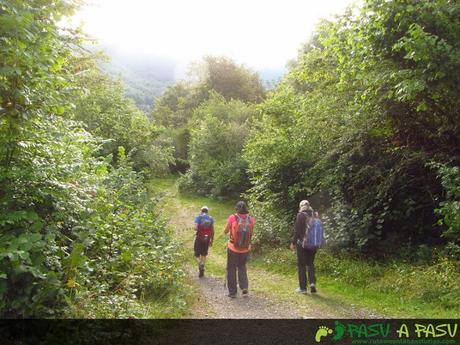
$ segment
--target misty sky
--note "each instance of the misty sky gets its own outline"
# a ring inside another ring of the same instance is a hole
[[[77,14],[76,21],[83,24],[85,32],[98,39],[101,44],[112,46],[121,53],[129,53],[134,55],[157,56],[173,59],[185,65],[207,54],[228,56],[253,68],[260,69],[266,68],[283,69],[288,60],[295,58],[299,48],[308,38],[319,18],[324,18],[336,13],[341,13],[353,0],[287,0],[277,1],[265,0],[91,0],[87,0],[91,2]]]

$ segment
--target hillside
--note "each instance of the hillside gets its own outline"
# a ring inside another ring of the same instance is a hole
[[[143,111],[148,112],[152,107],[155,101],[155,98],[160,96],[167,86],[175,82],[176,63],[172,60],[162,58],[146,56],[136,56],[117,52],[107,47],[103,47],[104,51],[111,59],[102,65],[102,69],[111,76],[122,79],[124,83],[126,91],[126,95],[134,100],[137,106]]]
[[[155,99],[162,95],[163,91],[170,85],[174,84],[177,80],[183,78],[187,68],[184,66],[179,66],[179,63],[172,59],[144,55],[133,55],[125,53],[121,53],[108,46],[104,46],[100,48],[107,54],[110,59],[106,62],[102,64],[102,69],[110,75],[116,78],[120,78],[124,83],[126,92],[126,96],[133,99],[138,107],[142,110],[148,113],[152,108],[155,102]],[[280,80],[285,71],[281,69],[271,68],[263,68],[256,71],[259,75],[265,87],[272,90]]]

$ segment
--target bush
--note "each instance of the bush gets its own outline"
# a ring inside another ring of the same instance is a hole
[[[111,170],[104,179],[91,206],[92,214],[77,234],[67,267],[67,285],[69,296],[73,297],[70,303],[70,313],[85,310],[96,317],[147,317],[146,312],[145,297],[151,300],[163,300],[168,299],[172,291],[180,291],[183,283],[184,273],[181,268],[182,255],[170,232],[165,229],[165,222],[155,210],[156,201],[146,190],[142,176],[138,173],[134,173],[121,148],[118,160],[119,166]],[[110,303],[103,307],[104,302]]]
[[[242,157],[242,149],[249,134],[247,120],[253,116],[254,109],[240,101],[227,101],[215,92],[210,99],[198,107],[194,113],[194,118],[190,125],[190,132],[189,157],[190,169],[179,181],[179,191],[192,191],[202,195],[208,195],[224,197],[236,196],[247,188],[249,183],[246,172],[247,164]]]
[[[100,150],[106,143],[82,128],[84,124],[75,120],[76,114],[85,109],[87,121],[93,113],[108,117],[97,125],[123,124],[126,119],[129,125],[123,131],[117,126],[117,136],[111,138],[104,130],[105,139],[121,140],[131,137],[145,142],[147,147],[140,145],[147,156],[155,152],[155,157],[148,157],[153,166],[166,166],[169,158],[168,149],[156,143],[156,133],[145,118],[129,104],[124,108],[129,114],[117,113],[118,108],[109,106],[107,85],[96,78],[92,86],[94,109],[88,104],[78,78],[86,74],[93,76],[86,63],[91,57],[79,49],[80,39],[74,30],[66,30],[58,23],[75,9],[75,1],[5,1],[0,5],[0,104],[0,317],[36,317],[87,316],[79,312],[78,305],[93,300],[117,301],[123,304],[106,306],[103,316],[118,316],[137,315],[135,311],[119,311],[139,302],[139,298],[147,294],[155,298],[168,295],[172,287],[176,287],[183,274],[178,265],[180,255],[145,188],[142,175],[132,168],[146,163],[131,149],[135,163],[129,161],[121,148],[118,155],[106,156]],[[65,313],[65,305],[77,307]],[[98,111],[103,104],[111,111]],[[90,127],[93,133],[99,128]],[[116,167],[108,162],[117,163]]]

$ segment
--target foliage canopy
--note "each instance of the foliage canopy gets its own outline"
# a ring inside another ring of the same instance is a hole
[[[330,243],[340,246],[353,247],[369,253],[386,254],[396,246],[440,243],[441,227],[437,226],[437,208],[447,224],[456,224],[455,210],[458,200],[452,183],[459,161],[460,138],[458,117],[459,97],[460,8],[455,2],[444,0],[416,2],[403,0],[392,1],[368,0],[358,14],[351,10],[334,21],[323,21],[290,68],[289,72],[273,94],[262,105],[262,119],[255,125],[245,150],[245,157],[249,164],[253,186],[249,194],[262,219],[267,220],[262,227],[261,241],[283,242],[288,238],[288,228],[299,200],[309,197],[328,218]],[[443,235],[458,242],[458,230],[451,229]],[[448,174],[444,183],[439,179]]]

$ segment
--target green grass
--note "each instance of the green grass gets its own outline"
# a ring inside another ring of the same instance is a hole
[[[319,252],[315,261],[317,268],[317,283],[320,293],[316,296],[302,296],[292,293],[297,286],[296,257],[288,248],[264,250],[261,254],[251,254],[248,264],[248,272],[251,290],[269,298],[293,303],[307,316],[314,315],[318,317],[332,315],[339,317],[369,317],[369,312],[356,310],[363,308],[384,317],[415,318],[456,318],[460,313],[460,276],[453,263],[441,262],[433,265],[415,266],[399,262],[382,265],[350,257],[333,255],[324,250]],[[207,275],[223,279],[225,273],[227,236],[222,233],[228,216],[233,213],[236,200],[223,202],[203,197],[179,194],[175,183],[176,177],[152,180],[152,189],[158,192],[168,192],[162,203],[164,214],[171,218],[171,227],[183,241],[188,263],[194,267],[193,248],[194,231],[192,230],[194,218],[199,212],[201,205],[207,205],[216,221],[214,245],[210,250],[206,266]]]
[[[460,313],[460,305],[458,301],[460,281],[458,272],[455,273],[449,263],[440,262],[436,265],[415,266],[400,262],[390,263],[382,265],[344,256],[338,257],[324,250],[319,252],[315,261],[317,268],[318,285],[330,298],[358,306],[365,306],[383,316],[405,318],[403,317],[420,318],[456,318]],[[255,267],[279,274],[294,283],[296,275],[295,257],[285,249],[274,249],[257,256],[252,263]],[[442,294],[446,295],[450,293],[453,300],[442,298]],[[450,287],[445,285],[450,283]]]

